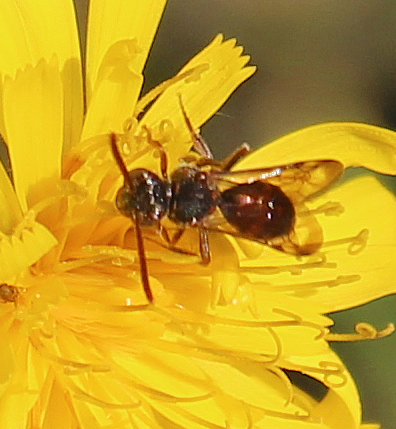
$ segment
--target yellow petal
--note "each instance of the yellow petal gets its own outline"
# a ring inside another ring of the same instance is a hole
[[[67,152],[68,150],[80,140],[84,115],[84,104],[81,63],[79,56],[78,58],[73,58],[64,65],[61,76],[63,87],[63,121],[64,125],[63,132],[63,153]]]
[[[71,402],[69,395],[65,394],[65,387],[55,380],[51,388],[48,404],[47,402],[43,408],[44,408],[42,428],[45,429],[57,428],[62,429],[66,429],[76,427],[77,422],[75,421],[75,417],[69,410]]]
[[[54,59],[49,63],[42,60],[34,67],[28,66],[23,70],[17,72],[15,79],[7,78],[4,83],[4,113],[6,132],[16,191],[21,205],[24,210],[36,201],[29,200],[29,193],[33,192],[36,185],[45,180],[53,180],[60,177],[63,130],[63,108],[62,83],[58,63]]]
[[[100,67],[105,56],[111,46],[121,40],[128,40],[135,39],[138,47],[138,54],[134,58],[133,64],[128,65],[137,75],[141,74],[166,3],[166,0],[147,0],[143,2],[140,0],[114,0],[110,2],[106,0],[95,0],[90,3],[87,40],[87,79],[86,88],[88,106],[90,103],[92,94],[97,82]],[[112,106],[106,106],[110,109]]]
[[[313,416],[325,421],[330,428],[339,429],[359,428],[361,421],[361,404],[358,392],[353,379],[337,355],[329,348],[327,353],[309,356],[308,357],[295,355],[290,358],[291,368],[296,364],[302,368],[307,368],[301,372],[317,379],[329,387],[330,391],[324,399],[313,412]],[[337,413],[333,413],[336,408]]]
[[[137,386],[142,386],[154,396],[158,395],[181,400],[195,399],[197,397],[204,397],[211,393],[205,374],[197,363],[182,354],[169,353],[165,350],[156,350],[147,344],[141,352],[136,352],[131,354],[121,353],[114,349],[111,353],[115,363],[128,372],[128,377]]]
[[[396,217],[396,200],[394,195],[385,188],[374,177],[360,177],[330,191],[316,200],[318,205],[326,201],[339,201],[345,208],[345,213],[337,217],[333,216],[321,216],[321,224],[325,233],[325,244],[334,242],[336,244],[323,249],[327,255],[328,261],[337,261],[337,275],[350,280],[333,287],[318,288],[317,292],[311,297],[313,301],[325,306],[326,313],[356,306],[395,292],[396,288],[394,280],[396,273],[396,267],[394,263],[396,256],[396,229],[393,222]],[[353,237],[359,237],[360,232],[367,230],[367,244],[358,239],[342,244],[337,245],[337,240]],[[322,280],[329,278],[322,270]]]
[[[60,0],[56,2],[48,2],[44,0],[25,0],[21,2],[14,0],[3,0],[0,5],[0,33],[1,37],[0,50],[0,67],[4,75],[14,76],[16,71],[23,68],[28,64],[37,64],[41,58],[49,61],[55,53],[61,66],[72,58],[79,59],[79,43],[73,2],[69,0]]]
[[[65,141],[67,146],[76,141],[80,132],[82,117],[82,85],[80,53],[74,6],[72,0],[61,0],[54,2],[50,2],[43,0],[26,0],[22,2],[15,0],[5,0],[0,2],[0,69],[3,76],[8,75],[14,78],[17,70],[22,70],[29,64],[34,66],[41,60],[49,61],[56,55],[62,76],[64,100],[64,116],[68,127],[65,131]],[[30,103],[29,108],[33,110],[40,108]],[[5,130],[1,129],[2,135],[7,139]],[[27,134],[32,133],[29,129],[25,129]],[[24,122],[19,125],[24,128]]]
[[[12,329],[13,336],[11,344],[14,348],[13,355],[15,362],[15,370],[4,392],[0,398],[0,411],[2,418],[2,423],[3,427],[20,429],[25,429],[28,425],[30,411],[36,400],[43,385],[48,369],[47,363],[40,355],[40,359],[36,356],[34,363],[31,361],[32,353],[31,346],[25,331]],[[45,367],[44,375],[37,384],[38,379],[33,376]],[[33,384],[31,381],[32,375],[34,379]]]
[[[182,68],[176,77],[183,77],[179,80],[173,79],[162,94],[155,102],[139,123],[139,127],[143,125],[154,128],[168,123],[177,134],[177,144],[167,146],[170,170],[178,165],[181,157],[185,155],[191,144],[191,136],[182,113],[179,96],[181,96],[183,105],[190,120],[194,127],[198,128],[212,116],[224,104],[235,89],[255,72],[256,68],[251,66],[246,66],[251,57],[242,55],[244,49],[240,46],[236,46],[236,39],[224,41],[222,35],[218,35],[204,50],[197,55]],[[142,165],[151,165],[152,153],[139,159]],[[139,103],[138,112],[143,108]],[[183,141],[187,144],[179,144]]]
[[[257,68],[250,66],[246,66],[251,57],[243,55],[243,48],[236,45],[236,39],[223,40],[223,35],[218,35],[208,46],[185,65],[177,75],[182,75],[192,71],[186,78],[172,85],[164,92],[141,121],[151,127],[159,121],[167,118],[172,119],[175,128],[185,129],[186,125],[181,111],[178,94],[181,95],[183,104],[194,127],[198,128],[210,118],[220,108],[239,85],[251,76]]]
[[[322,207],[330,201],[339,203],[344,212],[334,215],[329,212],[327,216],[319,214],[318,218],[325,234],[325,243],[345,237],[349,237],[354,236],[364,229],[368,229],[368,247],[387,246],[396,245],[396,230],[394,223],[396,216],[396,199],[395,195],[382,185],[380,181],[374,177],[367,175],[363,175],[346,182],[329,190],[321,195],[317,196],[311,204],[311,207]]]
[[[123,124],[128,117],[132,116],[141,88],[143,81],[143,76],[139,73],[135,73],[135,63],[140,54],[139,49],[135,40],[124,40],[118,42],[111,46],[105,56],[98,72],[98,76],[90,102],[84,124],[82,139],[86,139],[94,136],[111,132],[122,132],[123,128]]]
[[[13,392],[6,392],[3,396],[2,400],[0,400],[0,412],[2,416],[2,424],[4,428],[22,429],[26,429],[29,413],[36,398],[36,394],[26,391],[25,392],[17,394]]]
[[[323,316],[314,313],[308,305],[304,306],[299,299],[272,293],[268,293],[256,291],[257,308],[254,318],[248,311],[242,311],[241,306],[235,304],[226,308],[218,308],[213,316],[201,314],[200,323],[210,323],[210,332],[207,332],[202,340],[208,342],[207,349],[213,353],[225,356],[228,354],[248,357],[252,360],[268,363],[277,359],[278,355],[311,354],[318,354],[328,349],[327,343],[319,339],[322,335],[324,326],[331,325],[331,321]],[[187,319],[193,326],[198,323],[191,315],[191,321]],[[183,341],[182,337],[174,336],[175,340]],[[266,301],[261,297],[267,295]],[[184,338],[184,342],[188,342],[188,338]],[[185,317],[189,314],[184,312]]]
[[[181,109],[179,99],[180,95],[188,116],[194,127],[198,128],[210,118],[226,101],[235,89],[255,72],[255,67],[247,66],[250,56],[242,56],[243,48],[236,45],[236,39],[224,41],[222,35],[218,35],[212,42],[181,69],[178,75],[186,74],[185,78],[171,85],[158,99],[143,118],[141,122],[151,127],[158,125],[160,121],[169,120],[176,129],[184,130],[187,140],[191,140]]]
[[[217,428],[229,427],[241,429],[252,427],[260,429],[276,428],[281,429],[357,429],[357,425],[351,425],[350,411],[346,403],[339,401],[341,405],[336,409],[340,420],[345,419],[340,426],[333,425],[330,419],[326,420],[322,414],[320,407],[314,400],[294,387],[290,392],[280,378],[264,368],[260,368],[245,362],[231,366],[224,363],[199,361],[217,387],[214,396],[200,401],[181,402],[176,404],[150,400],[152,407],[158,412],[157,419],[166,427],[192,427],[202,429],[210,427]]]
[[[386,174],[396,174],[396,132],[371,125],[356,123],[326,123],[305,128],[282,137],[252,153],[237,164],[237,169],[254,168],[259,168],[276,165],[282,165],[299,161],[319,159],[327,159],[340,160],[346,167],[355,166],[362,166]]]
[[[0,218],[0,232],[7,234],[11,233],[13,229],[22,218],[22,215],[20,207],[13,188],[9,178],[2,164],[0,162],[0,205],[2,214]]]
[[[11,343],[12,339],[10,338],[8,329],[2,332],[2,337],[0,340],[1,349],[0,356],[0,397],[4,394],[6,383],[9,380],[15,369],[13,349],[12,350]],[[2,326],[7,327],[12,323],[12,319],[10,318],[10,314],[5,315],[2,314],[1,320]]]
[[[20,273],[36,262],[54,246],[58,243],[53,236],[45,227],[35,221],[30,227],[23,230],[20,237],[12,236],[8,238],[3,238],[0,243],[0,282],[7,282],[11,278]]]
[[[393,222],[396,217],[396,198],[376,179],[369,176],[363,176],[349,181],[315,198],[309,206],[313,210],[320,208],[316,217],[324,232],[324,243],[318,254],[299,259],[264,247],[261,256],[257,259],[243,261],[242,265],[254,271],[253,265],[257,267],[255,279],[265,282],[264,290],[293,295],[299,297],[308,305],[314,305],[317,310],[323,313],[327,313],[353,307],[395,292],[396,288],[394,279],[396,272],[394,261],[396,257],[396,229]],[[326,206],[344,209],[343,214],[326,210]],[[269,267],[277,267],[278,272],[272,273]],[[265,275],[259,276],[260,269]]]

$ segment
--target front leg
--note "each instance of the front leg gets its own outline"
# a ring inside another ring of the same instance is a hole
[[[250,151],[250,146],[246,143],[244,143],[240,146],[229,155],[222,161],[219,164],[221,170],[224,171],[228,171],[242,158],[247,155]]]
[[[201,264],[206,266],[207,265],[211,262],[211,255],[209,239],[209,234],[207,230],[202,228],[199,228],[199,244],[201,259]]]

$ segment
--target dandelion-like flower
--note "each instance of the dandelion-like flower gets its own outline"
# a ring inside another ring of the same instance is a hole
[[[180,95],[192,125],[198,129],[254,71],[234,40],[224,41],[220,35],[177,74],[140,99],[142,71],[164,7],[165,1],[90,1],[85,86],[87,111],[84,118],[81,63],[73,4],[68,0],[44,3],[7,1],[0,6],[2,97],[0,131],[8,146],[14,185],[2,167],[0,171],[1,236],[0,251],[1,384],[0,413],[5,428],[272,428],[361,428],[359,397],[351,376],[328,344],[328,340],[372,338],[387,334],[393,328],[380,332],[362,324],[356,336],[338,336],[328,331],[332,321],[323,314],[357,305],[393,292],[396,233],[392,223],[396,206],[394,197],[373,177],[353,178],[307,203],[311,214],[316,215],[323,230],[323,246],[315,254],[298,258],[256,243],[220,234],[210,234],[212,263],[204,268],[193,252],[178,253],[165,248],[155,231],[144,231],[147,261],[155,303],[150,305],[141,286],[139,261],[133,223],[116,210],[114,200],[123,180],[110,150],[110,133],[116,132],[127,168],[144,168],[160,173],[160,163],[150,139],[165,147],[170,172],[187,156],[193,142],[179,102]],[[362,166],[387,174],[396,174],[395,133],[363,124],[327,124],[296,132],[244,158],[234,169],[251,169],[318,159],[332,159],[348,166]],[[283,370],[296,370],[320,381],[329,391],[319,402],[292,384]],[[192,227],[184,236],[181,245],[194,249],[197,231]]]

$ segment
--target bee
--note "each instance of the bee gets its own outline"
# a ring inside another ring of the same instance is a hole
[[[153,303],[154,299],[150,284],[142,229],[155,228],[168,249],[187,253],[175,247],[187,228],[196,228],[198,232],[199,249],[202,265],[208,265],[211,261],[211,256],[209,236],[210,232],[220,232],[258,242],[289,254],[304,255],[313,253],[319,249],[323,241],[322,231],[314,216],[304,205],[305,200],[328,186],[341,176],[344,167],[338,161],[330,160],[308,161],[268,168],[245,170],[233,170],[238,161],[250,152],[250,146],[243,144],[222,161],[216,161],[208,145],[194,128],[180,99],[181,109],[192,139],[195,158],[187,159],[169,175],[166,151],[160,142],[153,140],[150,131],[145,127],[150,145],[159,152],[161,177],[148,169],[140,168],[129,171],[118,148],[116,134],[110,134],[111,150],[125,182],[116,195],[116,206],[120,213],[134,222],[142,285],[148,302]],[[175,223],[176,232],[171,236],[161,222],[166,218]]]

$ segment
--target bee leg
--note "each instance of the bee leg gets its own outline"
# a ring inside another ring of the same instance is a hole
[[[194,149],[202,156],[209,159],[214,159],[213,155],[208,145],[202,137],[194,128],[190,120],[184,107],[181,95],[179,93],[179,99],[180,105],[184,119],[191,135],[194,145]]]
[[[209,239],[209,235],[207,230],[199,228],[199,245],[202,265],[208,265],[211,261],[211,255]]]
[[[159,241],[150,237],[145,237],[145,241],[146,240],[159,246],[163,248],[179,254],[187,255],[192,256],[198,256],[197,253],[166,243],[164,243],[161,241]]]
[[[160,223],[158,226],[158,232],[161,237],[168,245],[173,246],[177,244],[177,243],[180,239],[185,231],[185,228],[178,228],[172,237],[171,238],[166,228]]]
[[[164,146],[158,141],[154,140],[150,131],[147,126],[143,125],[143,127],[142,127],[145,131],[147,135],[147,139],[149,144],[159,152],[160,158],[160,165],[162,177],[165,179],[168,179],[168,160],[166,150]]]
[[[171,240],[167,230],[160,222],[158,225],[158,231],[157,231],[161,238],[168,244],[172,241]]]
[[[173,252],[186,255],[197,256],[197,253],[175,246],[180,239],[185,231],[185,228],[179,228],[171,238],[166,228],[162,224],[158,224],[158,232],[161,238],[165,243],[163,243],[149,237],[146,237],[145,239]]]
[[[210,158],[201,157],[195,161],[195,165],[199,167],[208,166],[214,166],[219,167],[221,166],[221,162],[215,160]]]
[[[172,238],[170,243],[172,246],[177,244],[178,242],[181,238],[185,231],[185,228],[179,228],[174,234]]]
[[[246,143],[244,143],[235,150],[220,163],[221,170],[224,171],[228,171],[242,158],[247,155],[250,151],[250,146]]]
[[[144,241],[140,224],[139,218],[135,212],[135,230],[137,242],[137,247],[139,260],[141,279],[142,285],[147,299],[150,303],[154,303],[154,297],[150,285],[148,271],[147,260],[144,245]]]

